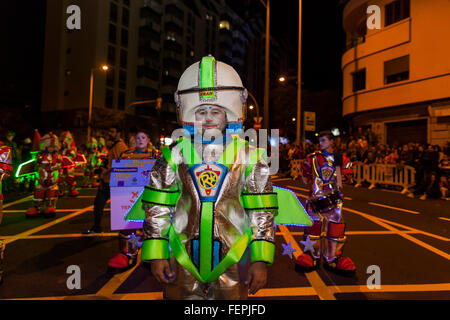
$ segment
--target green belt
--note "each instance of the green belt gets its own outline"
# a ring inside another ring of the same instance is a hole
[[[207,268],[211,266],[211,259],[212,251],[209,249],[209,259],[207,260],[206,267],[202,267],[202,263],[204,256],[205,250],[202,250],[202,239],[200,239],[200,273],[191,260],[179,238],[174,229],[172,224],[169,230],[169,239],[172,252],[179,264],[187,270],[198,280],[204,283],[214,282],[232,265],[239,262],[247,247],[251,237],[249,229],[235,242],[226,255],[213,270]],[[209,247],[211,250],[211,241]],[[210,230],[212,236],[212,229],[211,231]]]

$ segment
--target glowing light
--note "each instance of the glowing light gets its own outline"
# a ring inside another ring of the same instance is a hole
[[[252,105],[250,105],[249,108],[251,110],[255,107]]]
[[[105,71],[109,70],[109,66],[105,65],[104,65],[100,68],[104,71]]]
[[[296,118],[292,118],[292,121],[295,122],[296,120]]]
[[[282,77],[279,77],[279,81],[282,82],[286,81],[286,78],[284,76],[280,76]]]
[[[16,178],[18,178],[22,167],[32,162],[36,161],[36,159],[30,159],[32,160],[28,160],[28,161],[21,164],[19,166],[16,172]],[[34,172],[32,173],[27,174],[27,175],[31,175],[35,173]]]

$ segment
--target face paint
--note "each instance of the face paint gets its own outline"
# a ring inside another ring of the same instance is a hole
[[[219,130],[221,133],[226,128],[227,122],[225,111],[221,108],[217,106],[203,106],[198,108],[195,114],[195,119],[197,123],[201,124],[202,128],[203,135],[207,130]]]

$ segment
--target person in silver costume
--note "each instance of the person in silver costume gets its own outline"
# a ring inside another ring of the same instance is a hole
[[[252,166],[249,160],[256,149],[238,139],[216,138],[224,135],[231,128],[230,123],[241,124],[244,120],[242,108],[246,98],[246,92],[239,77],[233,68],[208,56],[188,68],[180,78],[176,99],[179,110],[179,120],[187,131],[194,134],[193,124],[201,126],[202,139],[184,138],[175,143],[158,158],[152,170],[148,191],[160,194],[179,191],[179,198],[174,205],[157,205],[153,202],[143,200],[146,216],[143,226],[144,238],[141,255],[142,261],[149,261],[153,275],[163,284],[165,299],[246,299],[248,294],[254,294],[267,283],[267,266],[273,262],[275,237],[274,216],[276,209],[256,208],[249,210],[242,205],[240,198],[243,193],[252,196],[269,195],[273,193],[268,164],[265,157],[259,157]],[[221,163],[223,153],[231,145],[231,141],[244,147],[234,149],[230,163]],[[236,246],[244,247],[230,266],[212,276],[224,261],[237,252]],[[194,165],[186,159],[186,151],[193,147],[191,154],[201,155]],[[210,219],[208,223],[207,204],[212,204]],[[182,244],[177,250],[175,238],[179,238]],[[169,256],[168,245],[169,240],[173,256]],[[179,252],[185,250],[186,255],[184,261]],[[205,175],[211,179],[201,181]],[[208,136],[217,139],[204,139]],[[209,222],[211,231],[206,226]],[[249,236],[245,242],[246,232]]]
[[[350,183],[352,174],[351,164],[347,156],[334,152],[334,137],[330,131],[324,131],[319,134],[320,150],[308,155],[302,166],[302,175],[304,183],[311,183],[311,188],[307,203],[308,214],[313,218],[313,226],[305,228],[302,244],[304,253],[297,258],[296,264],[305,271],[310,271],[318,267],[321,258],[323,258],[323,266],[327,269],[345,275],[353,275],[356,269],[352,260],[342,255],[344,244],[346,240],[345,233],[345,225],[342,213],[343,202],[342,183]]]

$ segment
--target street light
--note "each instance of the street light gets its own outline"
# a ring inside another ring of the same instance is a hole
[[[91,125],[92,113],[93,95],[94,75],[94,71],[98,69],[99,68],[91,68],[90,73],[90,87],[89,106],[88,125],[87,137],[87,141],[89,142],[91,137]],[[109,66],[105,64],[100,67],[100,70],[106,71],[109,70]]]
[[[284,76],[280,76],[279,78],[279,82],[283,82],[287,80],[286,79]]]
[[[254,106],[252,105],[250,105],[249,108],[251,110],[253,110]]]

